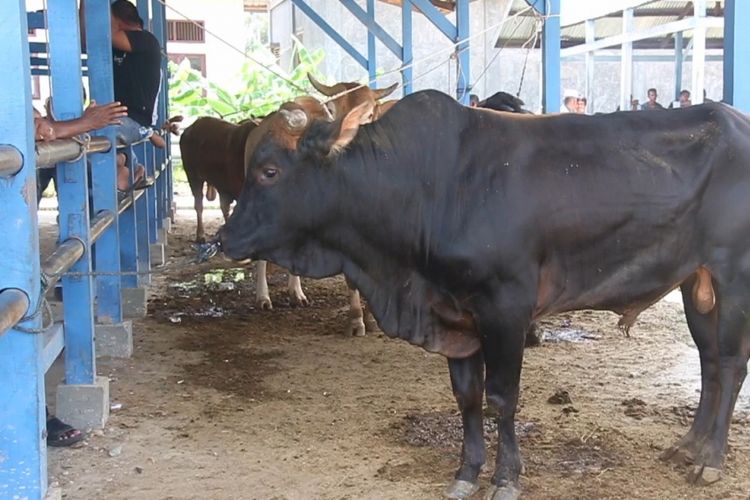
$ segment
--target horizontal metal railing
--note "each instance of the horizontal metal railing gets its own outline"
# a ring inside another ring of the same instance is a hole
[[[80,156],[83,152],[90,153],[104,152],[109,150],[111,146],[107,137],[91,137],[89,141],[83,143],[72,139],[65,139],[46,142],[41,142],[36,144],[37,159],[37,168],[49,168],[60,162],[74,160]]]
[[[23,161],[22,156],[19,150],[12,146],[0,146],[0,177],[9,177],[18,173],[22,167]]]
[[[29,298],[26,293],[19,289],[13,288],[8,288],[0,292],[0,336],[8,330],[14,327],[26,314],[29,308],[30,304]]]

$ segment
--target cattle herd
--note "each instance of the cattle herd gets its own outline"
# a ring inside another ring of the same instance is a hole
[[[383,333],[445,356],[463,424],[463,444],[459,468],[444,494],[450,498],[468,498],[479,489],[478,475],[486,457],[483,429],[483,401],[497,409],[499,440],[488,499],[514,499],[520,495],[519,477],[523,468],[514,426],[525,337],[535,320],[545,315],[580,309],[610,310],[620,314],[623,328],[630,327],[639,313],[679,286],[682,292],[687,323],[700,353],[702,387],[699,405],[689,432],[662,456],[687,467],[688,481],[705,485],[720,479],[734,407],[750,358],[750,145],[750,119],[727,105],[712,103],[658,113],[617,112],[605,115],[530,115],[512,95],[494,96],[483,104],[502,111],[470,108],[437,91],[420,91],[397,101],[379,102],[395,88],[376,90],[348,82],[327,87],[311,77],[312,85],[329,99],[325,104],[311,97],[299,97],[263,119],[236,124],[203,117],[187,128],[179,142],[198,217],[197,240],[204,238],[201,216],[204,184],[209,197],[218,193],[226,223],[215,240],[230,259],[265,259],[287,268],[294,275],[315,278],[344,274],[352,290],[350,334],[363,335],[366,329],[359,297],[361,291]],[[262,307],[271,308],[263,263],[257,264],[257,299]],[[294,302],[307,303],[298,278],[290,277],[289,290]]]

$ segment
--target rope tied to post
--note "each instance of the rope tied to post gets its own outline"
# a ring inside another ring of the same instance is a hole
[[[14,328],[20,332],[32,334],[39,334],[44,332],[53,326],[54,320],[51,306],[45,297],[47,290],[48,277],[43,273],[41,274],[40,293],[36,307],[32,313],[25,316],[20,319]],[[40,317],[42,318],[41,327],[23,327],[21,324],[34,321]]]
[[[77,162],[83,158],[90,149],[91,137],[89,133],[84,133],[79,136],[75,136],[70,138],[80,146],[80,150],[78,156],[70,160],[66,161],[66,163],[73,163]]]

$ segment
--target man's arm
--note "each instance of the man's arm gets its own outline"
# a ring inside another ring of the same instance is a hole
[[[127,108],[116,102],[101,106],[92,101],[91,105],[85,110],[83,116],[77,119],[61,121],[55,121],[35,116],[36,139],[47,141],[58,139],[70,138],[83,133],[102,128],[108,125],[115,125],[120,123],[120,118],[127,115]]]
[[[113,31],[112,36],[112,44],[116,49],[124,51],[129,53],[133,52],[133,48],[125,30],[118,29]]]

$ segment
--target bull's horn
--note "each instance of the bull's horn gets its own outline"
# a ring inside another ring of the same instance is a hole
[[[395,83],[390,86],[383,89],[374,90],[375,98],[377,100],[381,99],[389,95],[394,91],[395,91],[399,84],[399,82]]]
[[[312,74],[308,73],[307,76],[313,87],[321,93],[329,97],[335,95],[337,92],[333,87],[325,85],[318,81]]]
[[[291,130],[297,130],[305,128],[307,125],[308,119],[306,113],[302,110],[298,109],[292,110],[281,109],[280,112],[287,122]]]

